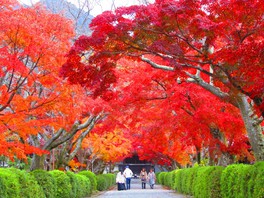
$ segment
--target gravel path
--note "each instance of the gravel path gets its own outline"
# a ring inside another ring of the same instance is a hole
[[[149,185],[146,185],[146,189],[141,189],[141,181],[138,179],[132,179],[131,182],[131,188],[130,190],[118,191],[115,187],[113,190],[102,192],[96,195],[92,196],[93,198],[97,197],[95,198],[185,198],[188,197],[174,192],[176,191],[164,189],[161,185],[156,185],[155,184],[154,189],[150,189]]]

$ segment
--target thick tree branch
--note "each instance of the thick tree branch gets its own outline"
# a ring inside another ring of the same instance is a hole
[[[173,71],[176,70],[172,67],[163,65],[158,65],[160,64],[155,63],[150,60],[146,58],[145,59],[143,55],[141,58],[141,60],[149,64],[154,68],[165,70],[169,71]]]

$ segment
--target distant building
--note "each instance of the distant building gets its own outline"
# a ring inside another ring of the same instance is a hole
[[[117,163],[118,168],[124,170],[127,165],[129,166],[129,167],[132,171],[134,173],[134,177],[138,177],[142,168],[145,168],[148,173],[151,167],[152,169],[153,167],[154,171],[158,168],[155,165],[145,160],[139,160],[139,159],[138,155],[133,155],[132,157],[128,158],[126,158],[123,162]]]

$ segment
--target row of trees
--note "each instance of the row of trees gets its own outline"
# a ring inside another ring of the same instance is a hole
[[[263,20],[262,11],[264,6],[263,2],[255,1],[249,5],[238,1],[229,4],[225,1],[194,1],[158,1],[154,3],[118,9],[114,12],[105,12],[93,19],[90,27],[93,32],[91,36],[82,36],[71,45],[75,37],[73,22],[59,15],[50,13],[39,4],[28,8],[22,7],[13,0],[6,1],[0,0],[0,121],[0,154],[11,159],[16,158],[26,160],[29,155],[33,154],[31,169],[44,169],[45,161],[47,166],[54,168],[82,166],[99,173],[104,169],[104,162],[117,162],[137,151],[140,158],[164,165],[181,166],[201,161],[201,157],[208,158],[211,164],[227,164],[239,160],[244,161],[263,160],[263,90]],[[238,12],[229,12],[230,7]]]

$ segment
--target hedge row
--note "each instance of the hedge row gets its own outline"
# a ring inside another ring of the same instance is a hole
[[[99,191],[103,191],[108,189],[114,185],[115,185],[115,180],[116,176],[113,174],[108,173],[110,174],[104,174],[98,175],[96,176],[97,184],[97,190]]]
[[[89,171],[83,171],[77,174],[70,172],[65,172],[57,170],[50,171],[38,170],[33,171],[29,173],[28,172],[13,168],[0,168],[0,186],[1,198],[36,198],[34,197],[43,198],[81,198],[91,196],[92,192],[96,191],[102,188],[103,185],[105,190],[114,184],[115,180],[115,175],[111,174],[108,174],[96,176],[95,174]],[[106,182],[102,185],[100,180],[98,183],[98,177],[103,178]]]
[[[158,182],[163,185],[167,186],[181,193],[193,196],[196,198],[242,198],[246,197],[249,198],[264,198],[264,162],[259,162],[254,165],[236,164],[225,167],[215,166],[197,167],[182,169],[175,170],[170,172],[161,172],[157,177]]]

